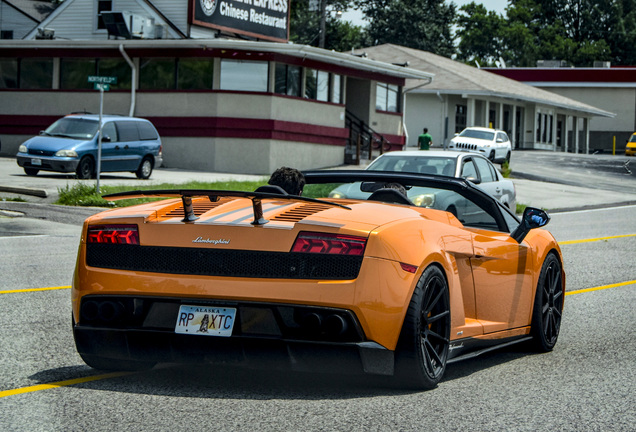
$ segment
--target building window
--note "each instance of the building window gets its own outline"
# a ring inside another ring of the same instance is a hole
[[[343,92],[342,89],[343,81],[341,75],[333,74],[332,77],[332,94],[331,101],[335,103],[341,104],[343,103],[342,96]]]
[[[53,59],[45,59],[29,58],[20,60],[20,74],[19,87],[25,89],[52,89],[53,71]]]
[[[97,75],[101,76],[116,77],[118,83],[111,86],[111,90],[122,89],[131,89],[131,70],[129,65],[124,59],[118,58],[105,58],[103,59],[98,59],[97,66]]]
[[[329,73],[322,71],[317,71],[317,79],[316,86],[317,90],[316,99],[320,101],[329,101]]]
[[[5,59],[0,59],[0,89],[9,89],[18,88],[18,59]]]
[[[12,30],[1,30],[0,33],[0,39],[13,39],[14,37],[14,31]]]
[[[60,89],[93,89],[93,84],[88,83],[87,79],[89,75],[96,75],[97,72],[96,59],[89,59],[81,58],[77,59],[73,58],[62,58],[60,62]]]
[[[112,11],[112,0],[97,0],[96,4],[97,10],[96,9],[97,27],[98,30],[102,30],[106,29],[102,16],[102,12],[108,12]]]
[[[305,78],[305,98],[323,101],[329,101],[329,74],[328,72],[312,69],[306,69]]]
[[[288,95],[289,96],[293,96],[300,97],[301,85],[301,67],[288,65],[277,62],[275,70],[275,93]]]
[[[191,59],[179,58],[177,64],[177,88],[181,90],[211,90],[213,81],[213,61],[210,59]]]
[[[455,133],[458,133],[462,131],[466,128],[467,120],[467,105],[456,105],[455,122]]]
[[[399,87],[396,85],[387,84],[383,83],[377,83],[376,90],[376,110],[381,111],[394,112],[398,112],[399,104],[398,106]]]
[[[172,58],[146,58],[141,60],[140,65],[139,88],[143,90],[164,90],[175,89],[176,85],[176,59]]]
[[[268,92],[268,78],[269,66],[268,62],[235,60],[227,60],[223,59],[221,62],[220,81],[220,86],[221,90],[245,91]]]

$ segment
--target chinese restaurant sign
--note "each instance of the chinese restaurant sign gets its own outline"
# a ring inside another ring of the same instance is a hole
[[[289,38],[289,0],[192,0],[193,24],[241,34],[257,38],[281,42],[287,42]]]

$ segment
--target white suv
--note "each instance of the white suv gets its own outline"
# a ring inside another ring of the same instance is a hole
[[[488,128],[478,127],[468,127],[451,139],[448,150],[473,152],[481,154],[486,157],[492,162],[501,163],[510,161],[511,151],[511,143],[505,131]]]

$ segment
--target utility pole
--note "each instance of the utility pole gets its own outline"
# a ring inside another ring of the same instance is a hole
[[[320,22],[319,47],[324,49],[325,45],[326,29],[327,0],[320,0]]]

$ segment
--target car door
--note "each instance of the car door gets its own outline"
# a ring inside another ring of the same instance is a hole
[[[503,191],[496,175],[491,168],[491,163],[481,157],[474,157],[473,159],[478,176],[480,180],[479,187],[481,188],[498,200],[502,199]]]
[[[518,243],[507,233],[501,233],[483,230],[474,230],[473,237],[474,256],[471,260],[474,282],[476,317],[482,325],[486,334],[507,329],[523,327],[529,325],[533,299],[533,281],[531,275],[527,270],[532,258],[531,252],[527,246]]]
[[[508,150],[509,144],[509,139],[506,133],[502,132],[498,132],[497,135],[496,158],[497,159],[501,159],[505,158]]]
[[[121,120],[122,121],[115,121],[119,137],[119,142],[113,147],[112,159],[113,171],[135,171],[139,166],[143,155],[142,144],[137,126],[137,122]]]
[[[108,172],[117,171],[118,166],[117,161],[119,157],[118,153],[119,143],[117,129],[114,122],[107,122],[102,127],[102,140],[101,163],[100,172]]]
[[[509,225],[514,218],[510,216],[506,219],[499,205],[493,207],[492,202],[476,203],[463,196],[465,202],[465,214],[457,216],[471,236],[473,251],[470,261],[473,279],[474,295],[474,317],[482,325],[485,334],[513,328],[524,327],[529,324],[533,298],[533,281],[531,272],[527,271],[532,259],[532,252],[526,245],[517,243],[510,235]]]

